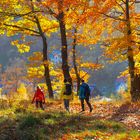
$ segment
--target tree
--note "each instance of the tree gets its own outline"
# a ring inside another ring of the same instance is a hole
[[[80,88],[80,83],[81,79],[79,74],[76,62],[76,36],[77,30],[78,29],[74,28],[74,33],[73,46],[72,50],[73,54],[73,64],[76,76],[77,84],[77,94]]]
[[[101,40],[105,43],[102,43],[106,46],[105,49],[105,56],[109,57],[112,62],[121,61],[119,62],[127,60],[128,62],[128,67],[130,78],[130,82],[131,84],[130,89],[131,97],[132,101],[139,101],[140,99],[140,90],[139,86],[140,82],[139,78],[140,78],[139,74],[136,71],[136,66],[137,58],[135,57],[139,52],[139,41],[138,36],[139,22],[138,18],[139,14],[135,11],[136,3],[135,5],[136,0],[124,0],[126,1],[120,0],[115,0],[111,1],[106,1],[105,5],[96,11],[104,18],[106,29],[106,34],[104,35],[104,39]],[[104,7],[109,7],[108,11],[105,9],[104,11],[100,10]],[[111,3],[112,1],[113,5]],[[109,26],[106,25],[108,24]]]
[[[132,35],[131,23],[130,19],[131,21],[130,16],[130,1],[128,0],[126,0],[125,4],[126,6],[126,19],[127,29],[127,33],[126,37],[127,35],[128,47],[127,54],[129,69],[131,84],[130,91],[132,99],[132,101],[140,101],[140,74],[137,74],[135,70],[135,66],[134,53],[133,45],[136,45],[131,43],[133,42]]]
[[[64,78],[69,80],[72,84],[72,80],[69,72],[68,57],[68,53],[67,50],[68,48],[66,32],[66,25],[67,25],[65,21],[65,14],[68,12],[69,8],[70,7],[75,5],[72,4],[77,4],[78,0],[76,1],[71,0],[73,1],[58,0],[60,1],[55,0],[43,1],[40,0],[39,5],[40,3],[40,6],[45,13],[46,11],[48,15],[49,14],[55,18],[56,18],[59,23],[61,39],[61,44],[62,44],[61,48],[62,62],[62,67]]]
[[[103,31],[102,24],[98,25],[100,26],[97,25],[100,20],[99,17],[94,14],[89,14],[91,13],[91,9],[89,1],[80,1],[80,4],[78,3],[73,6],[69,7],[69,9],[66,14],[65,17],[66,22],[68,27],[68,33],[67,37],[69,40],[73,40],[71,44],[70,44],[72,47],[73,66],[75,71],[77,82],[77,91],[79,90],[80,84],[80,79],[81,79],[78,67],[79,64],[77,63],[78,55],[76,52],[77,49],[81,47],[90,48],[90,50],[93,50],[95,44],[96,45],[98,43],[100,36]],[[88,67],[95,70],[97,65],[95,64],[94,67]],[[90,66],[91,66],[90,64],[92,63],[88,62]],[[101,28],[100,29],[100,30],[97,29]],[[96,63],[98,62],[94,62]],[[94,26],[95,25],[97,26]]]
[[[19,51],[22,53],[24,52],[28,52],[30,50],[30,46],[32,43],[32,41],[26,41],[26,39],[29,36],[41,37],[43,46],[43,53],[44,71],[44,78],[45,76],[47,87],[48,85],[49,97],[51,97],[52,99],[53,95],[52,86],[49,72],[48,53],[48,47],[46,35],[50,35],[50,33],[55,31],[57,27],[57,23],[48,19],[47,17],[43,16],[41,12],[34,6],[34,2],[31,1],[33,0],[27,1],[12,1],[12,0],[9,2],[9,6],[5,11],[5,7],[7,3],[2,4],[1,9],[1,13],[2,17],[7,17],[7,19],[2,21],[2,29],[8,32],[6,34],[11,36],[17,34],[17,33],[22,35],[20,41],[17,40],[12,42],[12,44],[17,46]],[[16,5],[16,7],[13,7],[13,5]]]

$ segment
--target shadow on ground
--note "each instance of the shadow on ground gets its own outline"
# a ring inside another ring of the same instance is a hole
[[[84,139],[91,140],[89,139],[94,139],[98,140],[99,138],[105,140],[112,140],[117,138],[117,140],[122,140],[120,139],[125,138],[127,139],[128,137],[134,139],[140,138],[140,136],[137,131],[133,130],[135,131],[130,130],[122,124],[117,122],[106,120],[98,120],[98,119],[91,116],[87,116],[80,114],[73,114],[71,115],[64,112],[48,112],[50,113],[42,112],[26,113],[28,112],[24,113],[17,113],[13,119],[7,119],[9,118],[2,119],[1,117],[0,128],[0,140],[57,140],[61,139],[70,140],[78,139],[76,140]]]

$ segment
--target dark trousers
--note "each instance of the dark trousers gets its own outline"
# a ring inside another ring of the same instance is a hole
[[[84,108],[84,100],[85,100],[90,110],[92,109],[91,105],[89,101],[89,97],[88,97],[84,99],[81,99],[81,103],[82,111],[86,110]]]
[[[43,111],[44,109],[42,101],[36,101],[36,107],[37,109],[40,105],[40,107]]]
[[[69,111],[69,99],[64,99],[64,106],[67,111]]]

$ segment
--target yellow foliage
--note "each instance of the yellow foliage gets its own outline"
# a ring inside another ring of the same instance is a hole
[[[103,67],[103,65],[94,63],[83,63],[79,66],[81,66],[81,68],[93,68],[91,69],[95,70],[99,69]]]
[[[28,58],[29,61],[41,61],[43,58],[43,56],[41,52],[34,52],[33,55]]]
[[[140,74],[140,53],[138,53],[135,57],[136,62],[135,65],[135,72],[136,74]]]
[[[28,99],[27,91],[25,86],[24,83],[21,83],[19,87],[17,88],[17,92],[18,94],[17,95],[19,100],[24,99]]]
[[[30,46],[22,43],[21,45],[19,42],[19,40],[15,40],[11,42],[11,44],[17,47],[19,52],[22,53],[29,52],[30,50]]]
[[[41,88],[46,95],[48,89],[46,83],[38,83],[38,84]]]

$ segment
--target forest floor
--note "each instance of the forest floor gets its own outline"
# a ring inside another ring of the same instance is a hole
[[[86,107],[86,111],[82,113],[79,113],[81,109],[79,102],[71,102],[71,113],[68,113],[64,110],[62,102],[58,101],[48,101],[45,106],[45,111],[33,109],[20,108],[12,110],[8,109],[6,115],[1,109],[0,114],[0,140],[140,140],[140,104],[125,103],[121,104],[117,103],[93,102],[93,110],[90,114],[87,105]]]

